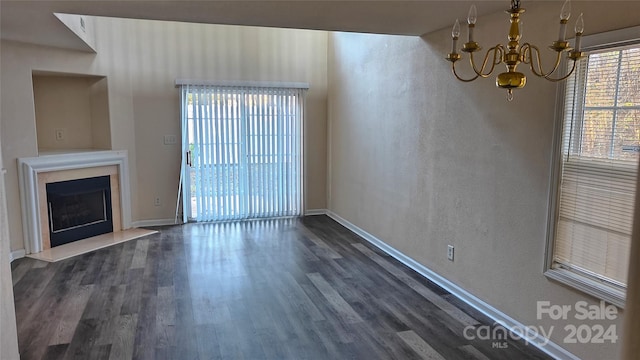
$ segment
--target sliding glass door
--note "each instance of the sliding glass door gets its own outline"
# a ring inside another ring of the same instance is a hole
[[[232,87],[226,86],[184,85],[181,89],[182,98],[183,188],[183,212],[187,221],[216,221],[301,215],[302,210],[302,120],[305,90],[294,88]]]

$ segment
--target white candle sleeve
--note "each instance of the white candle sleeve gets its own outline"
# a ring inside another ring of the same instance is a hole
[[[560,25],[559,36],[559,40],[560,42],[565,41],[566,37],[566,23],[562,23],[561,21]]]

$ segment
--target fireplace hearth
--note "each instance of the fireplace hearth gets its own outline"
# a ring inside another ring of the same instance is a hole
[[[110,177],[106,176],[55,182],[46,184],[47,205],[51,247],[53,247],[94,236],[112,232],[113,228]]]

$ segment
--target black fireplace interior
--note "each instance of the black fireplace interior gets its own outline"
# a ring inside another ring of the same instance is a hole
[[[110,176],[98,177],[50,183],[46,184],[49,224],[51,247],[53,247],[113,231]]]

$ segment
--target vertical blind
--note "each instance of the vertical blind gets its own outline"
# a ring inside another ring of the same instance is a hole
[[[640,147],[640,45],[635,47],[612,49],[591,53],[579,63],[576,76],[570,78],[566,87],[562,149],[562,162],[554,245],[554,266],[572,270],[623,289],[626,285]]]
[[[298,88],[285,88],[241,86],[181,85],[183,148],[183,212],[189,219],[197,221],[217,221],[269,217],[294,216],[302,213],[302,123],[305,90]]]

